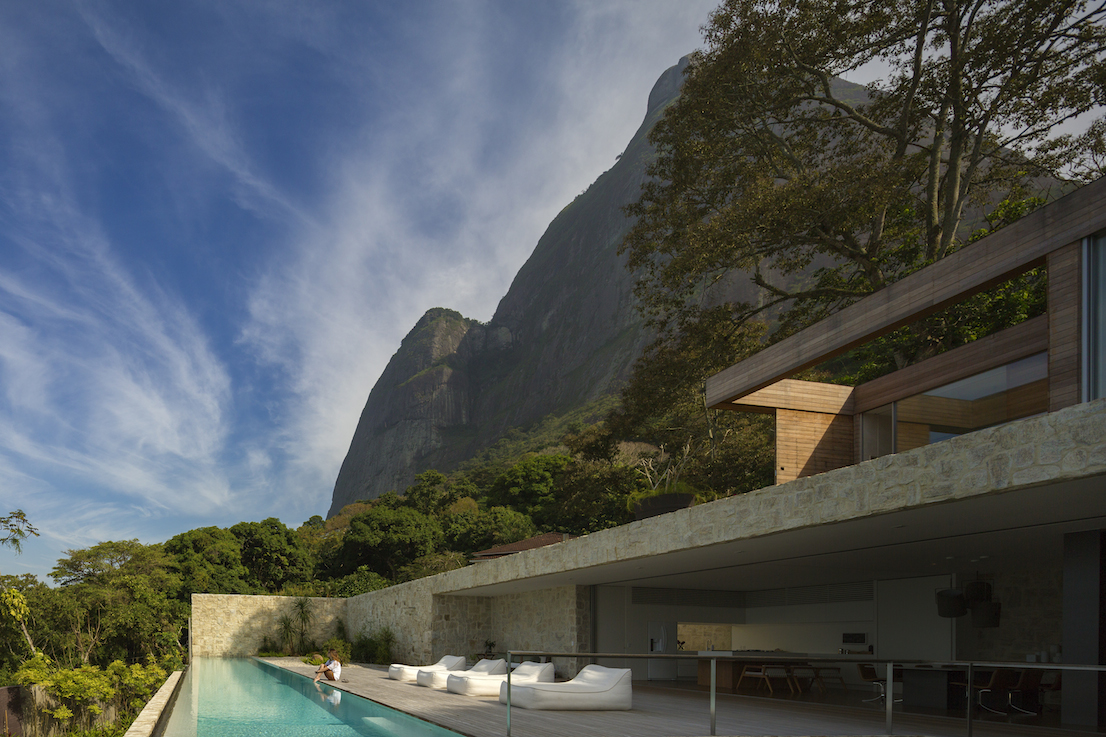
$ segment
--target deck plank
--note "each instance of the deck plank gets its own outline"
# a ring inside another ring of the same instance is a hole
[[[634,683],[633,710],[604,712],[535,711],[516,708],[512,710],[512,737],[697,737],[709,734],[709,701],[707,693]],[[883,711],[872,707],[864,709],[720,693],[717,698],[717,735],[729,737],[804,737],[817,736],[856,737],[885,734]],[[507,709],[495,699],[464,696],[388,679],[385,668],[352,664],[343,667],[341,683],[331,685],[470,737],[506,737]],[[920,737],[962,737],[966,732],[963,720],[895,713],[895,735],[916,735]],[[973,729],[978,737],[1009,737],[1019,735],[1038,737],[1068,737],[1085,733],[996,722],[977,721]],[[264,658],[268,662],[309,677],[315,669],[294,658]]]

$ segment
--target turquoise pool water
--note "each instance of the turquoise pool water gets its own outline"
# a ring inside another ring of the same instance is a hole
[[[354,737],[458,737],[456,733],[323,684],[313,685],[312,680],[254,659],[227,659],[206,658],[195,660],[186,673],[164,733],[164,737]]]

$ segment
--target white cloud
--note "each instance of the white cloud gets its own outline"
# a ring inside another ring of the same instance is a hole
[[[507,2],[439,3],[390,7],[214,3],[184,12],[215,13],[222,22],[203,51],[176,57],[146,25],[120,6],[84,4],[60,20],[43,16],[33,29],[0,26],[0,234],[7,249],[0,260],[0,505],[25,508],[44,532],[43,544],[79,547],[107,538],[163,539],[190,524],[223,524],[275,515],[292,524],[323,511],[369,390],[404,336],[428,307],[445,306],[486,321],[553,216],[613,162],[643,118],[648,91],[660,73],[699,43],[697,29],[714,3],[615,0],[526,6]],[[312,184],[302,184],[261,141],[272,122],[247,115],[249,104],[284,91],[252,84],[286,55],[303,54],[341,100],[342,119],[286,132]],[[161,232],[182,231],[176,248],[253,248],[218,285],[174,283],[156,257],[163,244],[138,229],[141,218],[165,218]],[[97,208],[135,206],[113,201],[112,176],[138,176],[163,191],[175,212],[134,212],[135,233],[113,226]],[[248,244],[202,240],[229,227],[229,211]],[[202,301],[215,290],[235,291],[214,315]],[[359,12],[388,27],[359,27]]]

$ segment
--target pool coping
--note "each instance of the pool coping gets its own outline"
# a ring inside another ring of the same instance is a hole
[[[145,706],[125,733],[123,737],[150,737],[157,727],[179,684],[184,671],[174,671],[167,679]]]

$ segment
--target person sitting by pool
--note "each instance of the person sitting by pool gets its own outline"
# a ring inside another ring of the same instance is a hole
[[[332,649],[328,652],[328,660],[317,669],[314,681],[317,682],[325,676],[328,680],[337,681],[340,679],[341,671],[341,665],[336,650]]]

